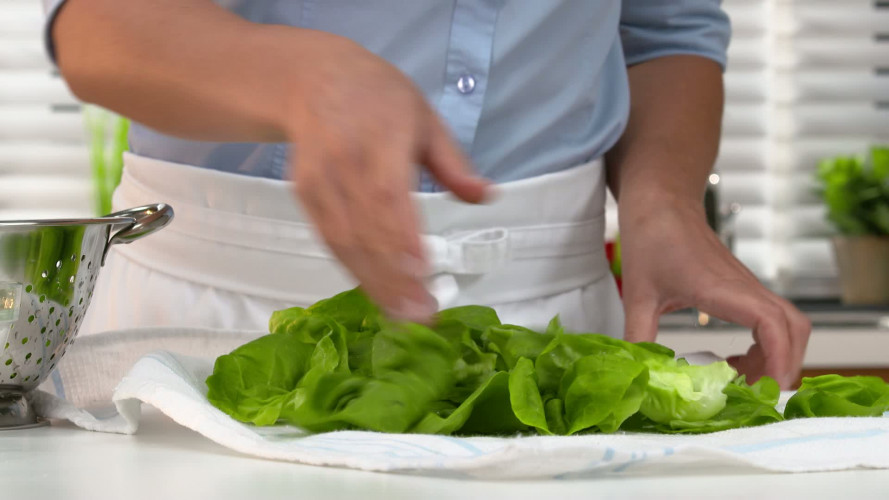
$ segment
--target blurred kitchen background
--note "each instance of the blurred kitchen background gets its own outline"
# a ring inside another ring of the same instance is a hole
[[[818,346],[822,351],[809,366],[822,366],[857,342],[861,348],[838,366],[889,367],[887,304],[841,305],[839,273],[832,240],[839,230],[826,219],[827,206],[817,192],[816,172],[820,160],[844,156],[865,156],[872,147],[889,144],[889,0],[725,0],[724,5],[732,19],[734,31],[726,77],[727,99],[721,153],[712,179],[712,217],[739,258],[771,289],[798,302],[820,327],[834,332],[851,328],[854,332]],[[108,196],[119,174],[119,156],[125,144],[126,122],[97,109],[86,109],[73,98],[45,56],[42,37],[43,13],[38,0],[0,0],[0,219],[86,216],[108,211]],[[663,328],[674,331],[678,340],[697,325],[724,326],[692,311],[666,317]],[[883,274],[889,274],[889,246],[885,246],[889,226],[883,234],[883,244],[861,254],[870,268],[854,271],[860,283],[878,278],[870,261],[882,257]],[[889,182],[883,177],[883,213],[875,215],[889,225]],[[728,334],[719,337],[725,345],[712,350],[738,348]]]

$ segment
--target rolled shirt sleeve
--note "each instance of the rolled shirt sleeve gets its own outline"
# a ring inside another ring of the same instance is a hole
[[[627,64],[633,65],[662,56],[684,54],[698,55],[716,61],[725,70],[727,60],[726,53],[731,33],[730,20],[721,7],[721,0],[623,0],[620,25],[621,40]]]
[[[60,9],[64,4],[66,0],[41,0],[44,10],[45,15],[44,34],[44,40],[45,48],[49,57],[55,64],[56,63],[54,42],[52,38],[52,28],[56,17]]]

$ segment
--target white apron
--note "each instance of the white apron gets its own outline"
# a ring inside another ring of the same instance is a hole
[[[133,244],[113,246],[101,274],[81,334],[137,327],[171,326],[249,330],[264,330],[273,311],[292,306],[305,306],[355,286],[355,282],[323,246],[292,197],[289,182],[203,169],[126,154],[123,179],[112,200],[115,210],[157,202],[169,203],[175,210],[174,221],[163,230]],[[566,171],[499,185],[497,200],[487,205],[470,205],[457,201],[448,193],[415,194],[416,204],[423,216],[426,250],[434,272],[427,283],[442,307],[469,304],[492,305],[503,321],[541,329],[557,313],[569,330],[605,333],[619,338],[623,332],[623,308],[605,256],[603,243],[605,190],[604,171],[599,160]]]

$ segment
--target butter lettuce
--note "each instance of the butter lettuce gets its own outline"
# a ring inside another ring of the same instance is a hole
[[[521,432],[549,435],[623,431],[677,433],[701,433],[777,422],[784,418],[775,409],[779,393],[778,385],[766,376],[751,386],[725,362],[693,367],[665,347],[652,343],[633,343],[593,333],[567,333],[556,316],[543,333],[501,322],[493,308],[466,306],[441,311],[432,325],[392,322],[386,319],[358,288],[305,307],[274,312],[269,323],[270,333],[218,358],[207,383],[209,401],[232,418],[256,425],[290,424],[315,432],[358,428],[382,432],[478,435],[514,435]],[[889,385],[872,378],[819,377],[807,380],[787,405],[786,418],[837,415],[878,415],[889,408]]]
[[[649,373],[647,390],[640,408],[642,414],[656,423],[667,423],[673,420],[679,420],[691,422],[710,419],[725,407],[727,397],[722,390],[737,377],[737,372],[724,361],[717,362],[704,366],[693,366],[681,359],[652,358],[645,361]]]
[[[867,376],[844,377],[837,375],[824,375],[819,377],[804,378],[797,393],[791,397],[786,406],[784,416],[788,419],[807,417],[865,416],[876,417],[882,415],[889,410],[889,385],[878,377]]]
[[[693,421],[673,419],[665,423],[657,423],[647,418],[641,413],[628,420],[622,429],[629,430],[666,433],[707,433],[741,427],[751,427],[782,421],[784,416],[775,409],[781,391],[776,381],[769,377],[763,377],[751,386],[747,384],[744,376],[740,376],[722,390],[726,397],[725,407],[718,413],[709,419]]]

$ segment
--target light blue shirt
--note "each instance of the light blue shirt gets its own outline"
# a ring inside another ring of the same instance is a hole
[[[729,20],[716,0],[217,0],[218,4],[249,20],[327,31],[350,38],[397,66],[421,88],[431,105],[440,113],[480,174],[499,183],[566,169],[604,154],[618,140],[627,122],[630,100],[626,66],[667,55],[692,54],[712,59],[724,67],[730,32]],[[132,151],[143,156],[219,170],[275,178],[287,177],[288,144],[211,143],[185,140],[162,134],[140,124],[132,124],[129,140]],[[62,0],[43,0],[51,19]],[[438,188],[424,176],[419,189],[428,191]]]

